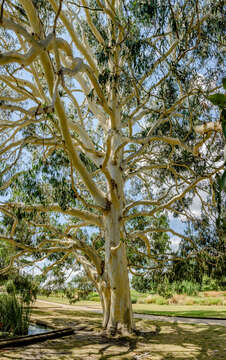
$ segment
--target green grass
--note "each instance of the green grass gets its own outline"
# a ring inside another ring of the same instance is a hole
[[[214,306],[206,305],[168,305],[146,304],[134,304],[133,307],[134,312],[139,313],[154,315],[171,316],[192,317],[197,318],[221,318],[226,319],[226,310],[225,306],[220,306],[212,305]]]
[[[222,318],[226,319],[226,310],[224,306],[210,305],[196,305],[198,304],[190,305],[169,305],[147,304],[133,304],[133,308],[134,312],[139,313],[154,315],[171,316],[192,317],[197,318]],[[87,311],[91,308],[100,308],[100,302],[95,302],[86,300],[88,301],[80,301],[72,304],[76,311],[76,306],[87,306]],[[43,296],[39,296],[38,299],[53,302],[61,303],[70,305],[67,298],[56,297],[52,296],[48,297]]]
[[[217,318],[221,319],[222,318],[226,319],[226,311],[219,312],[215,311],[208,310],[180,311],[164,311],[146,310],[135,310],[135,313],[147,314],[152,315],[172,316],[181,317],[204,318]]]

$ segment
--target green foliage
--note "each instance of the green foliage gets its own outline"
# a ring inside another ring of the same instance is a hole
[[[36,300],[39,288],[37,283],[33,280],[31,276],[24,274],[15,273],[15,274],[10,277],[6,284],[6,289],[9,295],[15,294],[20,297],[21,301],[27,305],[31,305],[29,304],[32,303]]]
[[[226,94],[218,93],[215,94],[208,97],[210,98],[208,98],[213,104],[218,106],[222,111],[221,110],[221,115],[220,117],[223,134],[226,141]],[[222,190],[224,190],[226,193],[226,169],[223,174],[219,183]],[[226,78],[223,78],[222,81],[223,88],[226,89]],[[224,161],[226,165],[226,145],[225,143],[224,152]]]
[[[185,294],[189,296],[196,295],[197,295],[200,290],[200,284],[198,283],[186,280],[181,281],[183,282],[173,282],[171,285],[172,293],[181,294]]]
[[[131,282],[132,288],[141,293],[146,293],[148,291],[149,293],[152,289],[152,283],[149,278],[148,278],[144,276],[136,276],[134,275]]]
[[[226,78],[223,78],[222,81],[223,87],[226,91]]]
[[[160,283],[158,284],[157,289],[157,293],[161,296],[162,296],[167,299],[171,297],[173,294],[172,289],[169,283],[169,281],[167,277],[164,277],[164,280]]]
[[[226,140],[226,109],[223,109],[221,113],[222,126],[222,130],[225,138]],[[225,160],[226,162],[226,159]]]
[[[206,275],[204,275],[202,280],[201,289],[202,291],[219,290],[219,282],[215,279],[211,278]]]
[[[38,290],[38,284],[34,281],[30,275],[22,274],[19,273],[16,268],[12,269],[11,270],[10,274],[5,275],[1,280],[2,289],[7,293],[0,294],[0,331],[7,332],[13,335],[22,335],[27,334],[30,318],[31,313],[30,304],[35,301],[37,296]]]
[[[79,154],[81,160],[89,172],[93,172],[97,170],[98,168],[85,154],[81,153],[80,152],[80,156]]]
[[[31,312],[29,307],[25,306],[23,302],[22,302],[16,297],[14,293],[10,295],[0,294],[0,331],[12,333],[10,334],[15,335],[23,335],[27,334],[29,324],[30,320],[30,316]]]
[[[91,292],[87,295],[86,300],[93,301],[100,301],[100,297],[98,293],[96,292]]]
[[[166,297],[165,299],[164,296],[156,295],[152,295],[150,296],[149,296],[143,300],[142,299],[142,303],[151,304],[164,305],[168,304],[167,303]]]
[[[136,304],[138,300],[138,298],[133,296],[132,295],[131,300],[132,304]]]
[[[68,283],[66,288],[65,289],[65,294],[69,300],[70,304],[80,300],[91,300],[91,298],[96,298],[96,296],[96,294],[98,298],[98,294],[93,292],[94,291],[94,287],[92,282],[88,280],[87,276],[82,272],[83,273],[78,274]],[[96,301],[96,299],[95,300],[92,301]]]
[[[216,93],[216,94],[209,96],[209,98],[208,98],[214,105],[218,105],[220,108],[224,108],[226,105],[226,97],[225,95],[220,93]]]
[[[208,92],[195,90],[193,85],[200,72],[205,74],[205,88],[209,88],[218,71],[221,77],[223,55],[217,46],[221,44],[222,22],[222,2],[210,0],[202,4],[202,15],[195,0],[183,2],[159,0],[126,0],[120,2],[120,11],[116,13],[114,25],[102,11],[90,11],[90,17],[104,40],[99,43],[85,20],[85,16],[81,16],[78,26],[79,36],[83,30],[100,71],[97,78],[110,107],[112,97],[111,82],[119,83],[115,87],[119,101],[132,94],[131,99],[123,109],[123,126],[120,137],[128,136],[134,116],[144,109],[147,114],[139,121],[132,124],[134,137],[146,137],[153,125],[162,120],[162,124],[153,131],[152,135],[176,137],[187,146],[192,147],[194,142],[193,125],[198,121],[208,120],[212,114],[208,109],[204,110],[201,99],[208,97]],[[15,158],[14,145],[3,158],[9,167],[8,173],[0,166],[6,180],[16,173],[21,165],[24,172],[13,181],[9,189],[11,202],[30,204],[58,204],[63,211],[70,207],[84,210],[85,206],[73,190],[70,165],[70,156],[58,125],[57,112],[52,114],[38,115],[35,124],[24,125],[15,133],[16,139],[21,139],[21,156],[11,168],[10,160]],[[199,177],[209,177],[204,157],[196,159],[191,153],[176,146],[155,143],[143,146],[142,158],[126,163],[128,152],[133,157],[138,149],[139,145],[129,144],[125,146],[123,172],[122,179],[133,172],[139,171],[140,163],[158,167],[151,173],[147,170],[146,184],[139,182],[141,176],[126,190],[125,207],[132,200],[137,198],[137,194],[144,194],[144,199],[160,200],[159,204],[167,203],[174,193],[174,183],[178,186],[176,192],[180,193],[180,183],[188,184]],[[170,296],[172,279],[162,281],[163,275],[167,270],[168,265],[165,255],[169,249],[169,238],[167,234],[154,233],[150,241],[151,255],[160,262],[158,267],[150,257],[144,255],[147,250],[142,239],[126,239],[129,266],[133,267],[142,275],[140,268],[153,269],[143,280],[136,280],[137,289],[143,291],[156,289],[165,296]],[[62,234],[69,216],[38,213],[10,209],[19,221],[15,233],[15,239],[23,244],[37,246],[45,239],[45,244],[38,253],[34,250],[33,259],[44,255],[52,240],[54,250],[56,237],[62,240],[58,246],[71,236],[68,231],[63,238]],[[108,134],[108,121],[102,121],[105,125],[96,126],[98,116],[93,114],[87,101],[81,103],[81,113],[84,118],[84,128],[98,151],[104,152],[106,148],[105,140]],[[76,139],[81,141],[76,131],[71,129],[70,133],[81,161],[100,188],[107,197],[106,179],[92,159],[90,152],[85,150],[85,146],[76,147]],[[168,227],[168,218],[158,213],[155,218],[137,216],[135,220],[125,221],[125,234],[151,226],[158,228]],[[33,0],[41,22],[44,26],[43,35],[52,32],[55,14],[47,0]],[[179,275],[185,274],[193,280],[203,275],[196,261],[188,260],[187,264],[177,263],[176,269],[183,268]],[[101,233],[97,241],[82,230],[76,232],[79,241],[79,236],[93,244],[100,257],[104,258],[104,238]],[[73,298],[75,290],[81,299],[89,296],[90,288],[80,279],[77,284],[72,284],[67,295]],[[189,207],[195,194],[191,192],[186,198],[172,205],[170,211],[180,212]],[[74,181],[84,199],[89,201],[91,197],[77,171],[73,171]],[[66,99],[64,106],[67,117],[78,123],[78,113]],[[62,244],[62,250],[48,256],[47,261],[53,262],[61,259],[70,249]],[[88,95],[84,92],[84,100],[94,100],[96,106],[101,108],[101,102],[95,90],[90,88]],[[32,136],[42,139],[44,143],[34,150],[34,145],[26,145],[26,139]],[[225,95],[216,94],[209,98],[221,108],[225,103]],[[46,98],[51,100],[45,79],[40,76],[40,83]],[[12,228],[12,219],[4,215],[3,224],[8,234]],[[26,15],[19,3],[15,0],[17,14],[23,22]],[[68,34],[61,22],[58,18],[57,35],[64,31],[64,35],[68,38]],[[3,151],[5,141],[10,143],[11,129],[3,133]],[[60,278],[60,285],[64,284],[65,278],[59,265],[60,271],[55,271],[56,277]],[[128,216],[148,209],[144,205],[128,212]],[[66,87],[71,89],[75,87],[72,79],[63,78]],[[164,59],[170,47],[179,40],[172,53]],[[87,6],[97,7],[96,0],[87,0]],[[52,62],[53,71],[57,73],[53,53],[49,58]],[[114,66],[114,58],[117,51],[120,65]],[[41,225],[35,229],[32,225],[28,227],[29,220]],[[41,75],[43,70],[37,61],[37,73]],[[8,283],[8,292],[13,293],[13,284]],[[78,219],[70,217],[71,224],[78,224]],[[226,178],[223,174],[221,185],[223,188]],[[68,258],[68,263],[73,263],[75,257]],[[48,225],[55,226],[55,231],[49,230]],[[26,164],[21,160],[24,155],[28,160]],[[89,210],[101,216],[99,210]],[[184,251],[185,258],[192,250]],[[175,104],[173,112],[166,112]],[[119,34],[123,27],[121,41]],[[13,50],[9,43],[8,51]],[[225,134],[224,125],[222,120],[223,133]],[[166,191],[168,182],[170,191]],[[54,149],[59,145],[61,150]],[[208,21],[200,21],[206,17]],[[158,168],[162,163],[163,169]],[[225,120],[224,109],[222,115]]]

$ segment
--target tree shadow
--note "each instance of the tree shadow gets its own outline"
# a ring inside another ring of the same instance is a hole
[[[103,360],[110,359],[119,360],[146,360],[193,359],[204,360],[209,359],[220,360],[224,360],[224,349],[225,329],[223,326],[211,325],[198,325],[145,320],[141,319],[136,321],[137,327],[137,333],[127,337],[109,337],[101,331],[101,317],[97,314],[93,317],[88,317],[80,313],[75,314],[66,310],[55,310],[51,317],[48,317],[48,321],[52,326],[59,327],[73,326],[75,330],[75,334],[59,339],[49,340],[45,342],[21,348],[10,349],[0,352],[0,360],[29,360],[33,359],[46,360],[54,360],[58,359],[71,360],[76,360],[85,359],[92,360],[96,359]]]

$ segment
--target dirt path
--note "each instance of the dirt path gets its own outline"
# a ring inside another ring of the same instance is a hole
[[[171,316],[173,317],[155,315],[141,314],[134,314],[135,318],[142,319],[152,320],[165,321],[173,323],[177,322],[180,323],[201,324],[226,326],[226,320],[218,319],[207,319],[201,318],[203,319],[193,318],[179,317]],[[100,306],[90,305],[83,306],[79,305],[71,305],[58,303],[44,300],[37,300],[37,305],[39,304],[43,304],[52,305],[54,309],[55,308],[63,308],[67,310],[82,311],[87,311],[100,314],[102,313]]]

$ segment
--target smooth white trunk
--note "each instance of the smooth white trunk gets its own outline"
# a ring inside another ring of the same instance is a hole
[[[104,328],[108,330],[111,333],[122,332],[124,333],[131,332],[134,328],[129,283],[127,264],[126,246],[120,234],[120,221],[118,208],[110,211],[110,213],[105,219],[105,237],[106,245],[105,270],[108,280],[108,284],[102,292],[104,305]]]

